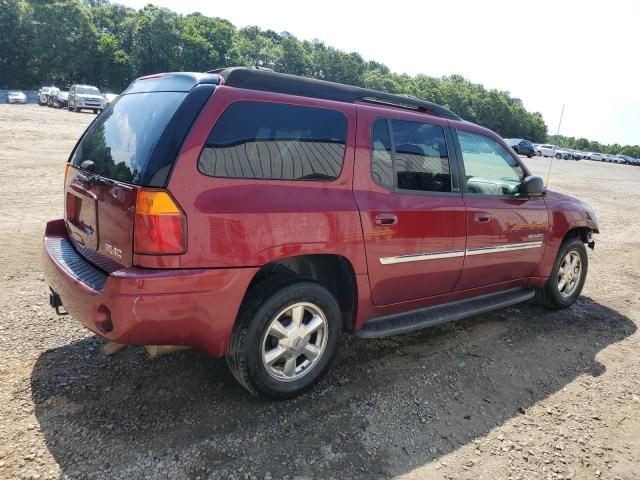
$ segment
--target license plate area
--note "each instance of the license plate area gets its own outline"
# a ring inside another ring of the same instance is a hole
[[[96,250],[98,246],[97,215],[97,199],[96,194],[73,184],[66,194],[66,212],[67,224],[70,236],[76,241],[82,245]]]

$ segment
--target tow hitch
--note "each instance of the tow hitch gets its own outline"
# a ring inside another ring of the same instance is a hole
[[[67,310],[62,311],[59,309],[64,308],[60,297],[56,292],[51,289],[50,288],[49,300],[50,304],[55,310],[57,315],[63,316],[68,314]]]

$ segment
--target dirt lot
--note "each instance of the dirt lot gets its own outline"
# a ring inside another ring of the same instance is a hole
[[[238,478],[242,479],[295,478],[380,478],[543,479],[547,478],[640,479],[640,280],[640,168],[592,162],[554,161],[551,187],[579,196],[595,208],[602,228],[595,251],[590,253],[590,274],[582,298],[571,310],[553,313],[528,304],[409,335],[379,341],[346,337],[333,369],[316,390],[294,401],[275,403],[252,398],[232,379],[223,361],[190,351],[150,361],[139,348],[130,348],[110,359],[99,353],[102,342],[66,317],[56,317],[47,304],[47,288],[40,270],[40,243],[45,220],[62,216],[63,164],[77,137],[94,116],[39,107],[0,105],[0,204],[5,209],[0,227],[0,406],[0,478]],[[549,161],[535,158],[527,161],[535,172],[545,172]]]

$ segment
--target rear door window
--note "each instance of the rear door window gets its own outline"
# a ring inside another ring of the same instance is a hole
[[[389,120],[379,119],[374,124],[372,134],[372,174],[375,181],[384,188],[421,192],[452,192],[452,183],[449,158],[443,126],[400,120]]]
[[[86,160],[93,161],[95,174],[111,179],[136,184],[140,183],[144,171],[154,148],[170,120],[187,95],[185,92],[154,92],[124,95],[109,105],[90,126],[74,152],[71,163],[79,169]]]
[[[199,170],[205,175],[218,177],[281,180],[332,180],[338,177],[342,169],[347,129],[347,119],[343,113],[330,109],[261,102],[235,102],[226,109],[214,127],[199,158]]]

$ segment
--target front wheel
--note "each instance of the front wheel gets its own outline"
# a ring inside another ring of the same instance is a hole
[[[549,308],[556,309],[564,309],[574,304],[581,292],[585,282],[588,268],[588,258],[586,249],[581,239],[573,238],[564,242],[559,249],[552,271],[545,285],[536,292],[536,298],[538,302]]]
[[[341,312],[336,300],[325,287],[315,282],[295,277],[277,277],[266,281],[249,294],[242,307],[232,336],[227,359],[228,366],[236,379],[251,393],[275,399],[286,399],[295,397],[316,384],[327,370],[336,352],[342,329]]]

